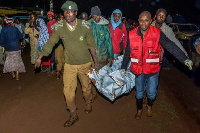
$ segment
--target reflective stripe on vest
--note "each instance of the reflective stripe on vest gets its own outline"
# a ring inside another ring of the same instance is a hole
[[[148,63],[159,62],[159,58],[154,58],[156,59],[146,59],[146,63]]]
[[[138,63],[140,61],[138,59],[132,58],[131,57],[131,62],[135,62]]]

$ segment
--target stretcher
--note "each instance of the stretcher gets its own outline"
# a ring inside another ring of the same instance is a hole
[[[124,96],[123,95],[128,93],[131,92],[131,91],[135,85],[135,75],[130,71],[129,66],[130,68],[130,62],[127,71],[121,69],[122,62],[123,58],[123,55],[119,56],[113,61],[113,63],[111,67],[109,67],[109,65],[107,65],[102,68],[97,72],[94,69],[92,70],[87,74],[92,81],[96,87],[98,91],[111,101],[113,101],[120,96]]]

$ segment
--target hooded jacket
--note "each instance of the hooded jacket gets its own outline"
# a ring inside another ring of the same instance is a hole
[[[127,33],[125,25],[121,22],[121,18],[120,19],[117,23],[113,21],[115,20],[114,19],[113,15],[114,13],[118,13],[121,14],[121,17],[122,17],[122,14],[120,10],[119,9],[115,9],[117,10],[114,10],[111,16],[111,22],[109,26],[111,34],[112,39],[113,51],[114,54],[118,54],[123,50],[121,49],[125,49],[127,44]]]

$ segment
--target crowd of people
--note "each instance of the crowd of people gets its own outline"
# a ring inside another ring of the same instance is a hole
[[[111,14],[109,20],[103,17],[102,16],[100,8],[97,6],[91,7],[90,20],[86,12],[81,13],[81,19],[77,19],[78,7],[76,3],[72,1],[67,1],[62,5],[63,15],[59,13],[58,18],[55,18],[55,13],[51,11],[47,12],[48,17],[48,21],[47,25],[42,18],[36,16],[34,13],[30,14],[30,21],[24,26],[20,24],[19,18],[14,25],[13,20],[5,17],[5,27],[1,30],[0,39],[0,46],[5,47],[6,58],[3,71],[5,73],[10,72],[15,79],[19,81],[19,73],[26,71],[21,56],[21,47],[23,47],[23,38],[24,34],[28,34],[30,38],[30,44],[31,50],[30,54],[31,58],[31,62],[36,68],[41,66],[43,62],[48,61],[52,64],[56,64],[57,67],[56,76],[59,80],[63,69],[63,81],[64,87],[63,91],[70,114],[69,118],[64,124],[65,127],[69,127],[78,121],[77,107],[75,101],[77,82],[77,76],[81,83],[83,95],[85,100],[85,113],[87,114],[92,112],[92,103],[97,95],[96,90],[91,88],[91,81],[86,74],[92,67],[97,71],[107,64],[109,64],[120,55],[124,55],[121,69],[126,70],[130,61],[131,63],[130,70],[136,76],[135,81],[135,93],[137,109],[135,117],[138,121],[142,116],[144,94],[146,93],[147,97],[147,107],[148,109],[147,116],[152,118],[152,107],[156,98],[160,68],[161,63],[164,51],[164,49],[170,52],[176,58],[190,69],[192,69],[192,63],[184,49],[176,38],[171,28],[164,23],[168,12],[164,9],[158,9],[155,16],[155,19],[152,23],[152,17],[150,12],[144,11],[139,15],[138,24],[135,22],[131,25],[127,23],[125,18],[122,17],[122,13],[119,9],[115,9]]]

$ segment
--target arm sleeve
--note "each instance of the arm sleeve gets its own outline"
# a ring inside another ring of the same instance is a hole
[[[106,39],[108,51],[108,55],[109,53],[108,57],[110,58],[114,58],[113,49],[111,35],[109,26],[107,26],[107,30],[106,34],[107,32]]]
[[[19,40],[24,38],[23,37],[23,36],[19,30],[18,29],[16,30],[19,38]]]
[[[87,43],[90,49],[91,48],[96,48],[96,45],[93,35],[91,28],[89,29],[88,30],[86,34],[86,37]]]
[[[126,47],[124,56],[122,64],[121,69],[123,69],[127,70],[128,64],[131,58],[130,57],[130,43],[129,36],[127,36],[127,47]]]
[[[0,35],[0,46],[4,47],[5,43],[5,35],[3,31],[2,31]]]
[[[50,39],[49,39],[45,45],[43,47],[41,53],[43,56],[47,56],[51,53],[53,48],[55,45],[59,40],[59,36],[57,32],[58,31],[54,31],[51,35]]]
[[[180,48],[173,42],[167,37],[166,36],[161,30],[161,32],[159,42],[162,46],[162,47],[168,51],[176,58],[182,63],[184,63],[185,60],[188,59],[188,58]]]
[[[123,39],[124,39],[123,43],[123,47],[126,48],[127,44],[127,31],[125,25],[123,25],[123,32],[124,36]]]
[[[168,38],[172,41],[184,52],[187,57],[188,57],[188,54],[187,53],[177,38],[176,38],[174,33],[170,27],[169,32],[169,37]]]

